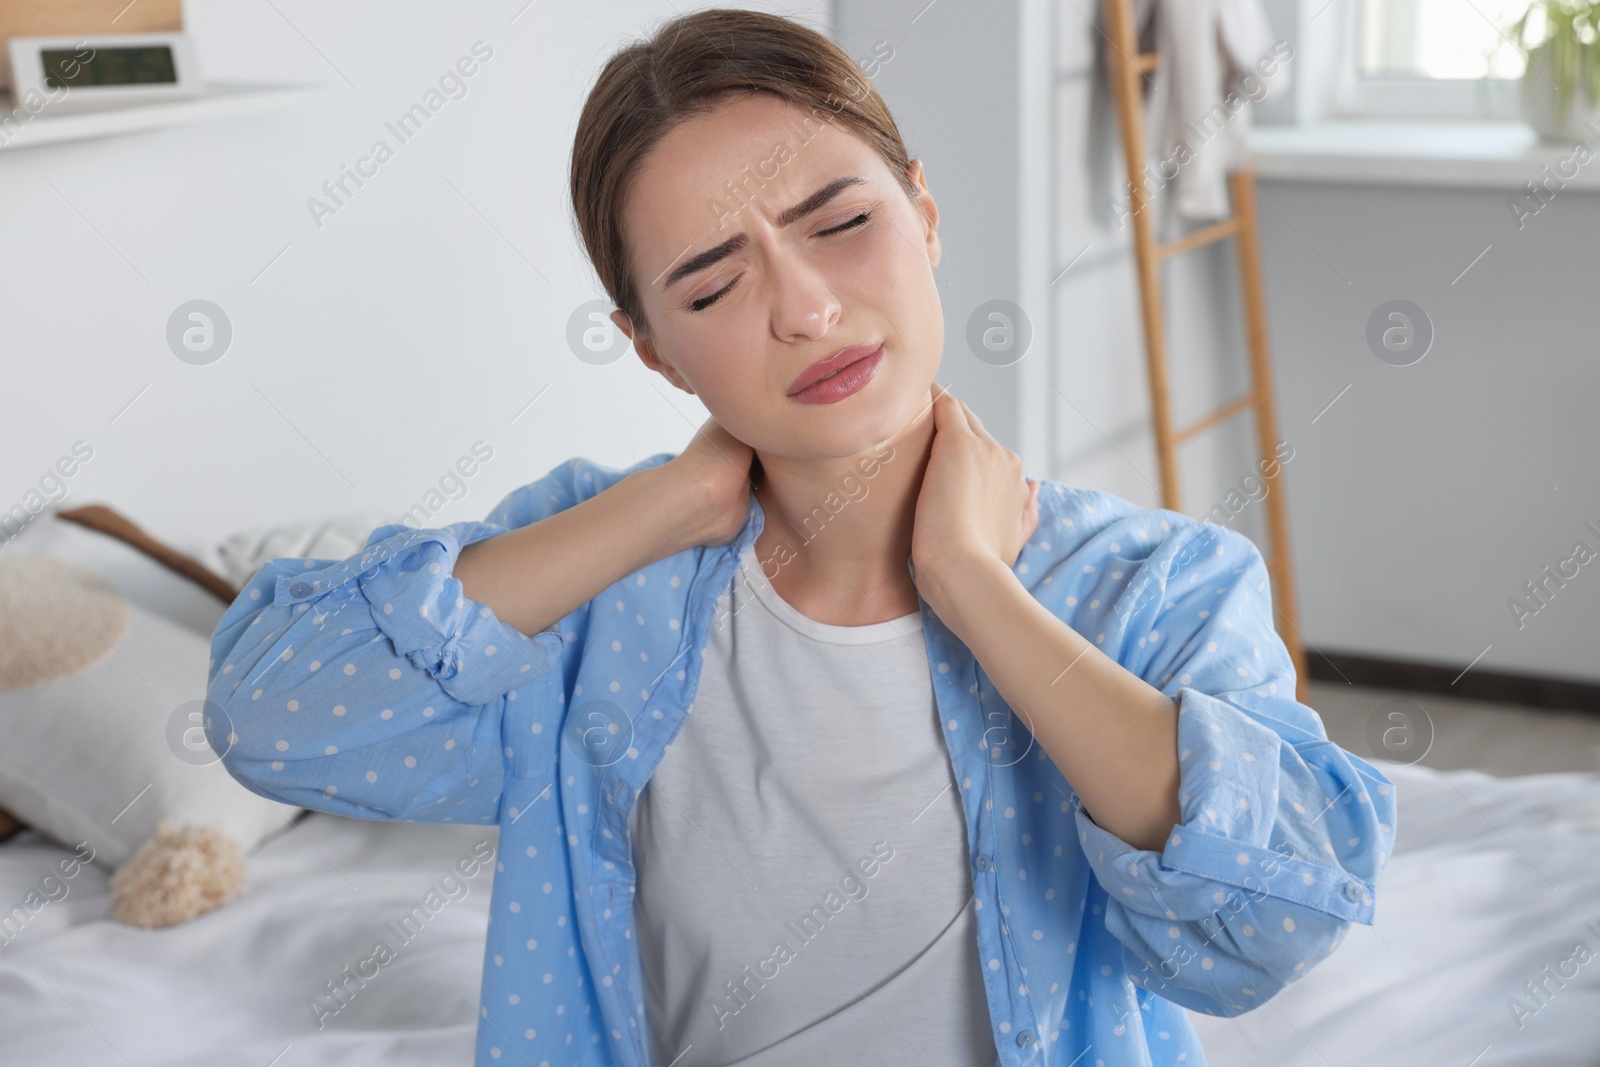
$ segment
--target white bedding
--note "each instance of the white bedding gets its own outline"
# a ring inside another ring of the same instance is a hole
[[[1190,1013],[1214,1067],[1415,1067],[1419,1065],[1581,1067],[1600,1065],[1600,936],[1585,923],[1600,929],[1600,774],[1566,773],[1497,778],[1471,770],[1443,773],[1373,760],[1396,783],[1399,799],[1396,849],[1379,885],[1374,926],[1352,926],[1333,956],[1255,1011],[1228,1020]],[[1529,995],[1523,984],[1541,979],[1545,966],[1557,977],[1567,960],[1566,979],[1545,978],[1544,1003]],[[1536,1013],[1515,1018],[1507,1002],[1515,997]],[[1587,964],[1573,959],[1577,944],[1587,945]]]
[[[250,884],[243,895],[189,924],[143,931],[107,920],[109,875],[95,864],[67,882],[68,895],[40,910],[16,940],[0,948],[0,1064],[33,1067],[158,1067],[361,1067],[438,1067],[470,1063],[494,860],[471,879],[460,878],[456,861],[476,859],[478,842],[498,845],[498,828],[370,822],[311,812],[249,857]],[[20,900],[68,851],[28,831],[0,847],[0,902]],[[398,950],[363,988],[352,981],[348,1004],[319,1026],[310,1002],[370,955],[380,937]],[[420,905],[425,917],[408,943],[385,927]]]
[[[0,945],[0,1064],[46,1067],[134,1064],[140,1067],[280,1067],[469,1064],[492,866],[468,881],[446,879],[481,841],[498,844],[495,828],[361,821],[314,813],[269,840],[251,859],[247,893],[194,923],[147,932],[108,921],[107,873],[93,864],[68,882],[69,894],[41,910],[13,942]],[[1379,762],[1400,790],[1397,848],[1379,889],[1376,927],[1354,926],[1333,956],[1260,1009],[1232,1020],[1193,1015],[1213,1067],[1458,1064],[1593,1065],[1600,1062],[1600,955],[1584,965],[1540,1007],[1521,987],[1570,958],[1579,940],[1600,953],[1600,938],[1583,924],[1600,925],[1600,774],[1550,774],[1501,779],[1470,771],[1445,773]],[[70,852],[29,831],[0,846],[0,907],[11,908]],[[386,937],[399,952],[319,1030],[310,1002]],[[419,905],[428,918],[410,943],[385,928]],[[1518,1029],[1506,1001],[1517,995],[1537,1011]]]

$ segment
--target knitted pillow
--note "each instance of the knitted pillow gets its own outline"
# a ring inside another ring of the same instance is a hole
[[[243,888],[244,856],[303,810],[267,800],[243,788],[222,768],[201,730],[212,631],[234,595],[232,586],[202,565],[151,538],[111,509],[98,506],[43,514],[0,552],[0,732],[0,805],[22,822],[69,849],[87,845],[93,857],[118,870],[112,881],[112,918],[142,926],[170,925],[209,911]]]

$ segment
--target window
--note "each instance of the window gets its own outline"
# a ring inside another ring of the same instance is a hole
[[[1525,61],[1508,32],[1529,6],[1529,0],[1334,0],[1344,12],[1342,75],[1335,109],[1346,115],[1486,119],[1519,117],[1519,84]]]

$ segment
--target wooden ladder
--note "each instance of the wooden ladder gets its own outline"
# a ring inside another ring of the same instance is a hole
[[[1142,79],[1157,67],[1158,55],[1140,52],[1132,0],[1104,0],[1108,73],[1117,110],[1127,172],[1155,438],[1162,489],[1162,507],[1182,513],[1176,446],[1248,409],[1254,409],[1258,445],[1263,461],[1274,454],[1277,437],[1276,405],[1272,381],[1252,170],[1248,165],[1228,174],[1233,215],[1167,243],[1158,242],[1144,186],[1145,148]],[[1184,428],[1173,427],[1159,265],[1166,260],[1231,237],[1235,241],[1252,379],[1250,391]],[[1272,464],[1273,476],[1265,479],[1270,552],[1266,558],[1277,629],[1291,657],[1297,676],[1296,700],[1308,704],[1309,695],[1304,650],[1298,623],[1284,501],[1282,464]]]

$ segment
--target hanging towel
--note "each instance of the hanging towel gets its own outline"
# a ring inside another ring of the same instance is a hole
[[[1147,188],[1166,190],[1172,209],[1185,219],[1214,219],[1230,213],[1225,175],[1243,160],[1251,123],[1251,104],[1287,90],[1293,49],[1284,41],[1275,42],[1260,0],[1135,0],[1135,24],[1141,31],[1154,17],[1154,48],[1160,60],[1153,75],[1147,118]]]

